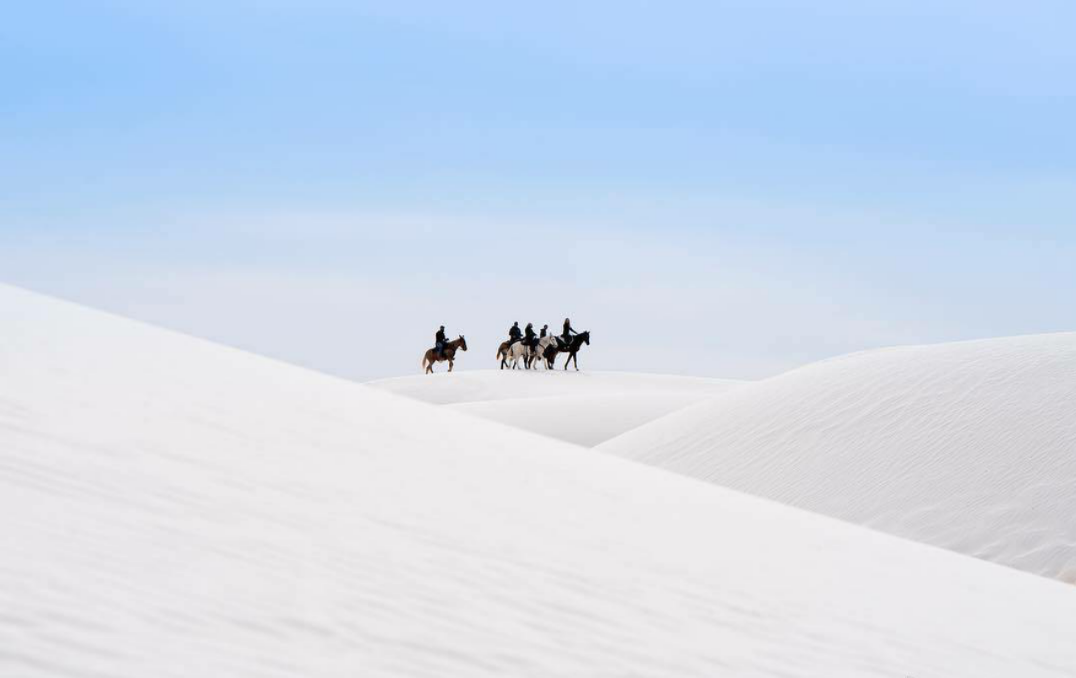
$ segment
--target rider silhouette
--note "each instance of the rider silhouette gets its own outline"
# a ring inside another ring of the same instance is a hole
[[[547,336],[548,332],[548,324],[542,326],[542,328],[540,332],[540,338],[544,338]]]
[[[439,358],[443,357],[443,353],[446,342],[445,327],[441,325],[435,336],[435,340],[436,352]]]
[[[516,321],[510,329],[509,332],[509,338],[508,347],[510,347],[515,343],[521,340],[522,332],[518,326],[518,321]]]
[[[525,330],[525,334],[524,345],[530,348],[534,348],[537,344],[536,335],[532,323],[528,323]]]
[[[571,334],[579,334],[571,327],[571,322],[569,318],[565,318],[563,326],[563,333],[561,336],[565,345],[571,345]]]

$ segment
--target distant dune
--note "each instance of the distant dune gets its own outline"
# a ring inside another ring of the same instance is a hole
[[[1067,333],[871,351],[822,362],[761,382],[747,384],[703,404],[673,413],[601,445],[598,449],[806,509],[1050,577],[1076,582],[1076,334]]]
[[[737,381],[666,375],[615,372],[567,371],[480,370],[403,377],[372,382],[368,385],[431,403],[448,405],[463,412],[583,446],[591,447],[669,413],[725,392],[741,383]]]
[[[1076,674],[1074,588],[511,428],[0,285],[0,675],[24,678],[87,676],[122,678],[420,677],[777,676],[914,676],[918,678],[1044,678]]]

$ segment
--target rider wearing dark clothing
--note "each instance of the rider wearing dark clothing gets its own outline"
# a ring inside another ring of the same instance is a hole
[[[541,330],[540,333],[540,338],[544,338],[547,336],[548,332],[548,325],[544,325]]]
[[[521,339],[522,332],[518,326],[518,321],[516,321],[510,329],[509,332],[509,339],[508,346],[510,347]]]
[[[531,348],[535,347],[537,343],[536,336],[532,323],[528,323],[525,329],[525,334],[524,345]]]
[[[561,336],[566,345],[571,343],[571,334],[579,334],[571,327],[571,322],[569,318],[565,318],[563,326],[563,333]]]
[[[441,325],[435,336],[435,343],[437,355],[443,358],[443,353],[446,342],[445,327]]]

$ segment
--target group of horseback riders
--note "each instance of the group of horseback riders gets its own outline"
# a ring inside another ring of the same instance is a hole
[[[537,334],[533,327],[533,323],[528,323],[523,331],[519,329],[519,321],[515,321],[508,332],[508,348],[518,342],[522,342],[526,346],[532,349],[536,348],[541,339],[549,336],[548,325],[544,325]],[[571,344],[571,336],[579,333],[571,325],[570,318],[565,318],[561,335],[557,338],[562,349]],[[447,343],[444,325],[441,325],[435,335],[435,354],[439,360],[444,357],[444,350]]]
[[[533,327],[533,323],[528,323],[523,331],[520,330],[518,321],[508,330],[508,348],[518,342],[533,350],[537,347],[540,340],[550,335],[548,325],[543,325],[539,333],[536,333]],[[561,349],[571,344],[571,336],[579,333],[572,328],[570,319],[565,317],[562,334],[557,339]]]
[[[500,345],[496,355],[502,369],[518,369],[521,361],[525,369],[534,369],[540,364],[551,370],[557,353],[568,353],[568,358],[564,364],[565,370],[572,361],[578,371],[578,361],[577,354],[584,344],[590,344],[590,331],[577,332],[572,326],[570,319],[565,318],[562,335],[555,335],[549,331],[548,325],[544,326],[540,332],[535,332],[533,324],[528,324],[522,332],[517,321],[509,330],[509,339]]]
[[[502,367],[506,367],[510,358],[514,361],[512,366],[516,367],[521,358],[528,369],[541,360],[547,368],[552,368],[553,360],[557,353],[567,352],[570,356],[564,365],[567,370],[568,362],[574,360],[578,371],[577,354],[582,345],[590,343],[589,332],[577,332],[572,326],[569,318],[565,318],[561,335],[555,335],[550,332],[548,325],[544,325],[537,333],[532,323],[528,323],[524,329],[520,328],[517,320],[508,331],[508,341],[502,343],[497,355]],[[447,360],[451,372],[456,350],[467,350],[466,341],[462,335],[456,340],[448,341],[443,324],[435,334],[435,347],[427,352],[422,364],[426,372],[432,372],[433,363]],[[518,344],[518,348],[512,348]]]

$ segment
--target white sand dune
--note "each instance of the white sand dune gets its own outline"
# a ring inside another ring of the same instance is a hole
[[[1070,623],[1076,616],[1076,588],[881,534],[524,432],[6,287],[0,289],[0,676],[218,677],[349,676],[779,676],[1054,677],[1076,673]]]
[[[1062,580],[1076,581],[1076,334],[1054,334],[873,351],[821,362],[760,382],[747,384],[713,400],[666,416],[600,446],[601,450],[909,538]]]
[[[583,446],[591,447],[660,417],[724,392],[742,383],[737,381],[666,375],[608,372],[482,370],[430,375],[420,375],[376,381],[369,385],[430,403],[447,405],[463,412]]]
[[[609,394],[578,396],[571,395],[499,400],[451,405],[456,410],[583,446],[592,447],[662,416],[701,401],[704,397],[696,393]]]

